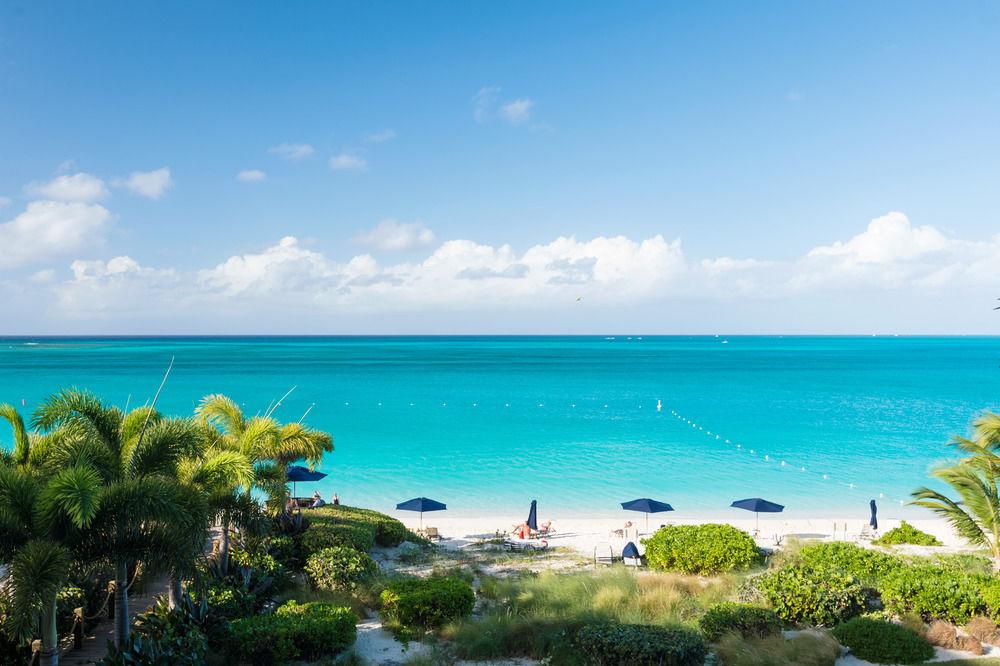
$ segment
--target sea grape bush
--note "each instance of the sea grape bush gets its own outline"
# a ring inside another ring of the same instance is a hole
[[[729,525],[719,524],[667,526],[660,529],[649,538],[642,541],[646,547],[645,557],[649,566],[656,569],[676,571],[693,574],[712,574],[747,568],[762,561],[761,554],[753,539],[749,534]]]

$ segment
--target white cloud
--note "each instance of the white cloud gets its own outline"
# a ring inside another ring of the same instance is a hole
[[[103,180],[86,172],[80,172],[72,175],[66,174],[60,175],[45,183],[30,183],[25,189],[28,194],[42,198],[61,201],[90,202],[108,197],[108,191]]]
[[[110,222],[111,214],[103,206],[78,202],[36,201],[28,204],[26,210],[10,221],[0,225],[0,269],[12,268],[31,264],[79,251],[102,240],[102,234]]]
[[[388,142],[396,138],[397,136],[396,132],[391,129],[387,128],[373,133],[364,138],[367,143],[383,143]]]
[[[501,87],[497,86],[487,86],[480,89],[472,99],[474,119],[481,124],[497,118],[511,125],[521,125],[530,120],[535,101],[528,98],[519,98],[507,100],[500,100]]]
[[[42,269],[32,274],[28,277],[28,281],[34,284],[44,284],[51,283],[55,278],[55,269]]]
[[[4,196],[0,196],[0,208],[6,207],[12,203],[12,200],[8,197]]]
[[[257,182],[266,180],[267,176],[265,172],[261,170],[253,169],[251,170],[244,170],[239,172],[236,177],[238,181],[245,182]]]
[[[132,173],[124,180],[116,181],[116,185],[123,186],[136,195],[155,200],[160,199],[173,184],[170,167],[163,167],[158,169],[144,172],[136,171]]]
[[[533,100],[525,98],[519,98],[501,105],[499,110],[501,117],[514,126],[522,124],[530,119],[531,111],[535,103]]]
[[[367,162],[364,158],[348,153],[343,153],[332,156],[329,160],[329,166],[332,170],[339,171],[361,171],[367,169]]]
[[[888,264],[899,261],[911,260],[927,253],[940,251],[948,248],[949,242],[941,233],[931,226],[913,227],[906,215],[900,212],[891,212],[883,216],[872,220],[865,231],[844,242],[838,241],[830,245],[813,248],[808,254],[809,257],[838,257],[848,262],[860,264]]]
[[[309,156],[315,152],[314,148],[310,144],[298,143],[282,143],[268,149],[268,153],[287,160],[300,160]]]
[[[231,257],[213,268],[199,272],[198,282],[211,290],[219,290],[227,294],[237,294],[252,288],[267,291],[284,288],[296,289],[331,275],[330,263],[323,255],[302,248],[295,237],[288,236],[281,239],[279,243],[257,254],[250,253]]]
[[[381,250],[390,251],[408,250],[420,246],[430,245],[435,239],[433,232],[423,224],[419,222],[411,223],[400,223],[392,219],[387,219],[382,221],[373,229],[358,234],[355,238],[357,242],[367,245],[371,245]]]

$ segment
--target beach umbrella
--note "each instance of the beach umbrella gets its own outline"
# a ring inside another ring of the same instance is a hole
[[[873,530],[878,530],[877,513],[877,507],[875,499],[870,499],[870,508],[871,514],[869,523]]]
[[[655,513],[673,511],[672,505],[666,503],[647,498],[638,499],[621,503],[622,509],[646,513],[646,527],[648,530],[648,514]]]
[[[528,516],[526,523],[528,527],[532,530],[538,530],[537,521],[537,500],[532,500],[531,503]]]
[[[783,512],[784,506],[759,498],[747,498],[749,499],[738,500],[731,503],[731,507],[738,508],[754,512],[756,520],[756,525],[755,529],[759,529],[759,512]]]
[[[439,511],[447,508],[445,504],[434,500],[423,497],[418,497],[395,505],[397,510],[415,511],[420,513],[420,526],[422,530],[422,516],[423,512]]]
[[[640,559],[640,554],[637,547],[634,542],[628,542],[623,549],[622,555],[623,559],[627,558],[632,559]]]
[[[318,481],[325,478],[328,474],[317,471],[313,471],[306,467],[298,465],[293,465],[287,468],[286,481],[293,483],[293,498],[296,494],[296,482]]]

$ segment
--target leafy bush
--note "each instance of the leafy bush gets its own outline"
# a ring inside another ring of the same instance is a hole
[[[736,633],[745,638],[762,638],[780,633],[782,626],[782,621],[774,611],[749,604],[742,604],[726,602],[711,607],[699,620],[699,626],[709,641],[716,642],[724,633]]]
[[[287,568],[294,563],[298,561],[298,554],[295,541],[291,536],[285,535],[273,535],[265,538],[263,542],[264,550],[276,560]]]
[[[230,657],[244,662],[261,665],[280,664],[298,660],[311,661],[336,655],[354,643],[356,636],[356,617],[350,609],[321,603],[298,604],[292,601],[280,607],[272,615],[260,615],[234,620],[230,626],[226,650]]]
[[[855,577],[868,587],[877,587],[878,583],[886,576],[904,569],[906,565],[902,560],[891,555],[845,542],[832,542],[807,545],[800,550],[799,558],[808,565],[837,568]]]
[[[471,614],[475,603],[475,596],[471,586],[467,583],[455,578],[446,577],[422,579],[413,578],[397,579],[389,582],[379,596],[380,606],[384,616],[394,623],[406,628],[436,628],[448,621],[464,618]]]
[[[326,548],[337,546],[351,548],[361,552],[368,552],[374,544],[374,530],[354,525],[314,522],[300,537],[300,550],[303,557],[307,559],[312,555]]]
[[[696,633],[687,629],[662,627],[653,625],[619,624],[584,625],[576,635],[575,643],[586,663],[602,666],[616,666],[623,664],[642,666],[702,666],[708,652],[704,640]]]
[[[927,546],[938,546],[942,543],[934,536],[918,529],[903,520],[899,526],[892,529],[885,533],[878,539],[872,542],[879,545],[892,545],[907,544]]]
[[[863,612],[865,597],[862,586],[856,578],[840,569],[799,563],[769,573],[758,578],[756,583],[761,592],[781,619],[793,623],[805,623],[823,626],[833,626]]]
[[[987,593],[990,586],[984,586],[986,579],[928,565],[914,565],[900,570],[886,577],[881,583],[879,589],[883,605],[891,613],[898,614],[913,611],[927,618],[944,619],[954,623],[965,623],[970,617],[986,612],[986,601],[991,597]]]
[[[653,568],[697,574],[711,574],[746,568],[761,561],[761,555],[752,537],[748,534],[729,525],[717,524],[669,526],[660,529],[651,537],[642,541],[646,546],[645,556],[648,564]]]
[[[322,550],[310,556],[306,562],[305,571],[314,587],[325,590],[350,589],[379,572],[375,561],[366,553],[342,546],[334,546]]]
[[[838,626],[833,631],[835,637],[859,659],[881,664],[918,664],[932,658],[935,653],[933,648],[925,639],[908,629],[887,621],[858,617]]]
[[[109,645],[109,651],[105,658],[97,662],[98,666],[199,666],[204,665],[210,642],[202,627],[207,614],[207,605],[181,602],[176,609],[170,609],[162,601],[152,610],[137,616],[133,630],[126,645],[118,649]]]
[[[725,634],[717,645],[715,651],[717,662],[723,666],[834,666],[841,653],[840,644],[827,631],[811,630],[801,633],[787,640],[779,635],[766,638],[743,639],[737,634]]]
[[[250,551],[235,547],[230,550],[230,565],[252,570],[258,577],[267,577],[271,579],[275,587],[279,589],[286,587],[291,582],[291,578],[283,565],[272,555],[265,550]]]

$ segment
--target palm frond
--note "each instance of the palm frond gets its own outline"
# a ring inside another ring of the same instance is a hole
[[[11,595],[11,608],[5,620],[5,628],[9,634],[23,640],[32,638],[40,611],[48,604],[52,603],[67,577],[70,563],[70,554],[66,548],[52,541],[36,540],[24,545],[13,558],[8,578]]]
[[[196,455],[201,439],[198,429],[192,420],[176,418],[158,420],[147,428],[141,442],[137,441],[126,448],[127,456],[124,460],[127,474],[133,477],[155,474],[173,474],[178,462],[184,458]]]
[[[12,457],[15,463],[23,465],[27,463],[30,450],[31,441],[22,416],[14,406],[8,403],[0,404],[0,417],[8,422],[12,428],[14,439],[14,444],[12,452]]]
[[[101,477],[94,468],[83,465],[77,465],[60,471],[45,485],[40,495],[39,512],[45,522],[52,524],[57,522],[60,514],[67,516],[74,526],[81,529],[87,527],[97,514],[103,489]]]
[[[236,402],[227,396],[220,394],[213,394],[204,397],[196,409],[196,414],[214,426],[235,437],[239,437],[242,432],[245,419],[242,410]]]

